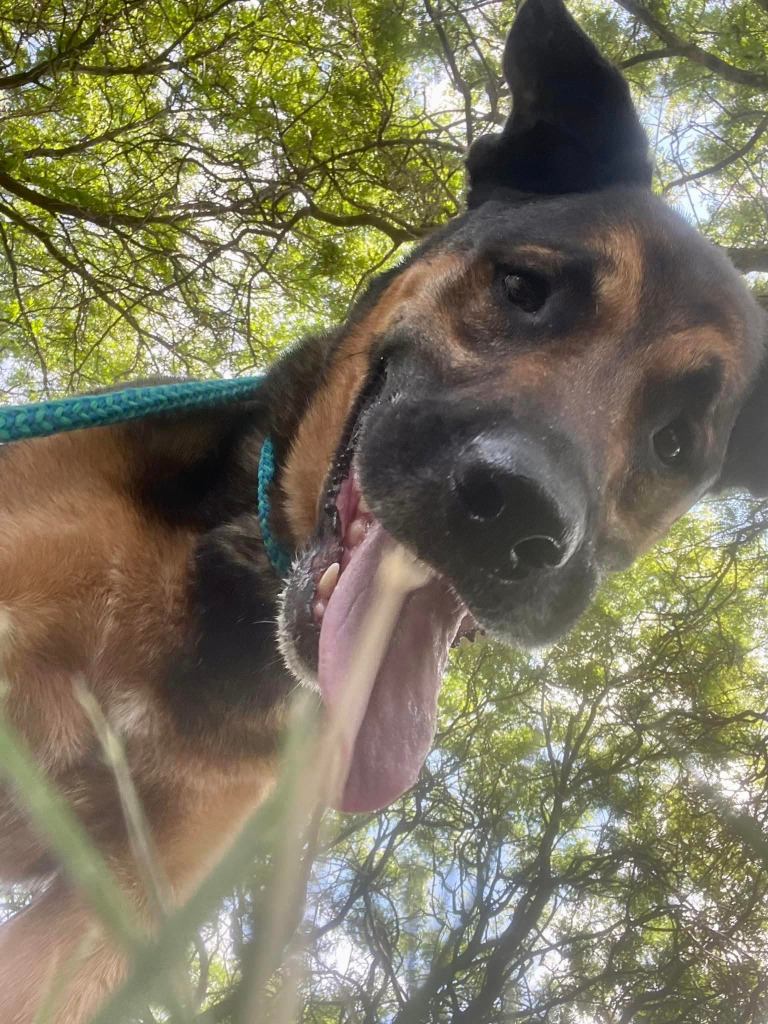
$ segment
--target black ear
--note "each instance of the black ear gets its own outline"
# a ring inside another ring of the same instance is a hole
[[[505,188],[530,193],[558,194],[588,191],[619,184],[650,186],[652,172],[647,139],[636,114],[625,79],[599,52],[559,0],[525,0],[508,35],[503,60],[504,75],[512,91],[513,107],[502,133],[480,137],[470,150],[467,160],[469,179],[468,206],[473,207],[490,198],[496,188]]]
[[[732,489],[746,490],[757,496],[768,495],[768,359],[764,359],[755,384],[740,411],[731,433],[722,472],[714,488],[717,491]]]

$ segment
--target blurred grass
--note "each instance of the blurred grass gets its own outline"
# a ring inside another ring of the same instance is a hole
[[[303,894],[299,891],[306,879],[303,854],[307,824],[316,831],[318,818],[312,811],[318,794],[317,741],[313,709],[306,700],[297,706],[286,731],[278,783],[270,798],[254,813],[230,849],[205,878],[185,906],[167,912],[154,936],[148,939],[103,857],[87,836],[65,802],[39,770],[13,728],[0,717],[0,769],[9,778],[28,811],[35,828],[45,837],[61,862],[64,870],[83,892],[99,918],[127,952],[131,966],[126,981],[93,1019],[94,1024],[117,1024],[124,1021],[145,1019],[147,1002],[163,1005],[168,1013],[157,1019],[189,1024],[197,1018],[188,1001],[178,998],[178,975],[195,932],[249,872],[254,861],[280,849],[282,856],[273,859],[282,878],[278,887],[266,886],[269,898],[261,916],[271,942],[255,947],[258,955],[250,973],[258,981],[252,995],[258,1005],[265,1006],[265,990],[274,969],[280,966],[283,950],[300,918]],[[45,1024],[66,985],[68,972],[66,963],[51,984],[35,1024]],[[97,719],[99,733],[110,749],[109,761],[119,774],[127,767],[123,753],[115,750],[116,738],[102,720]],[[127,816],[135,814],[133,786],[123,778],[120,790]],[[294,913],[284,914],[289,902]],[[146,833],[141,815],[139,828]],[[90,714],[101,714],[90,707]]]
[[[314,762],[317,752],[313,710],[307,702],[299,701],[286,731],[277,787],[265,803],[251,816],[232,846],[204,879],[187,903],[170,914],[151,941],[134,954],[131,973],[122,987],[93,1019],[95,1024],[111,1024],[126,1019],[141,999],[167,998],[166,977],[180,962],[194,933],[232,890],[247,874],[254,860],[263,857],[284,844],[289,821],[296,818],[296,808],[306,806],[308,793],[317,791],[311,780],[317,777]],[[302,829],[288,831],[299,849],[303,842]],[[279,902],[272,909],[272,917],[281,910]],[[266,886],[270,897],[279,890]]]
[[[63,800],[37,767],[22,741],[12,727],[0,717],[0,769],[8,778],[24,804],[34,826],[49,843],[69,875],[84,893],[96,913],[112,934],[129,953],[138,951],[143,941],[143,936],[134,912],[127,902],[106,862]]]
[[[384,553],[377,573],[375,597],[365,615],[359,643],[345,680],[346,695],[328,727],[317,730],[317,700],[301,690],[295,700],[284,735],[277,784],[271,796],[250,818],[237,838],[183,906],[172,909],[145,816],[120,741],[92,694],[80,686],[75,695],[87,713],[116,781],[133,854],[158,927],[150,938],[143,933],[108,866],[66,804],[34,764],[19,737],[7,722],[0,721],[0,765],[25,803],[32,820],[104,924],[125,949],[131,965],[126,980],[92,1019],[94,1024],[113,1024],[147,1016],[147,1003],[162,1003],[174,1024],[193,1024],[188,973],[180,984],[180,967],[195,934],[251,869],[255,860],[270,858],[273,873],[254,921],[254,939],[243,967],[243,977],[234,1012],[239,1021],[291,1024],[300,1010],[297,972],[288,970],[275,999],[273,975],[288,962],[295,965],[302,950],[291,941],[301,921],[306,883],[316,845],[323,810],[340,783],[339,751],[348,716],[370,688],[407,592],[423,582],[423,572],[403,550],[396,546]],[[50,1014],[66,982],[66,964],[45,994],[45,1012]],[[46,1024],[43,1013],[35,1024]]]

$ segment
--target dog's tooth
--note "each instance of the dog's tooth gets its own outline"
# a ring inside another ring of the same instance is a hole
[[[361,543],[364,538],[366,531],[366,525],[362,519],[355,519],[348,528],[346,536],[346,542],[348,547],[354,547]]]
[[[315,620],[318,624],[322,622],[327,607],[327,603],[323,600],[316,600],[312,607]]]
[[[316,587],[316,591],[317,597],[323,600],[327,600],[331,595],[339,578],[340,570],[340,566],[339,562],[333,562],[327,568],[320,579]]]
[[[370,507],[364,495],[361,494],[359,500],[358,505],[358,509],[359,513],[365,515],[369,515],[371,511]]]

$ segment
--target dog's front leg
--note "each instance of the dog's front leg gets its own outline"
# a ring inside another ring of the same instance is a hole
[[[113,940],[80,894],[65,878],[56,877],[45,892],[36,898],[32,904],[0,929],[0,1020],[5,1024],[28,1024],[41,1019],[48,1024],[79,1024],[89,1019],[110,992],[120,983],[126,972],[126,960],[118,944]]]
[[[60,873],[31,905],[0,928],[0,1024],[85,1024],[130,971],[130,959],[116,938],[110,933],[79,890]],[[157,822],[150,822],[156,859],[156,873],[164,883],[164,896],[168,915],[186,900],[237,835],[248,816],[258,807],[274,783],[274,763],[269,757],[218,773],[211,767],[206,775],[202,764],[185,779]],[[148,942],[160,924],[152,913],[132,857],[123,847],[108,858],[112,871]]]

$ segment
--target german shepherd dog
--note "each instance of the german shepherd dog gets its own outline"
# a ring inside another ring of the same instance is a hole
[[[347,738],[341,810],[371,810],[387,804],[413,784],[431,744],[441,672],[452,640],[473,623],[511,645],[544,644],[573,625],[603,575],[626,566],[704,494],[725,487],[768,490],[765,346],[762,314],[728,260],[652,194],[648,146],[622,76],[599,54],[558,0],[525,0],[503,54],[514,107],[502,133],[478,139],[468,154],[468,209],[373,283],[339,330],[302,341],[275,365],[256,399],[208,412],[177,414],[6,446],[0,459],[0,671],[6,683],[5,712],[110,863],[127,896],[151,928],[114,783],[76,690],[86,686],[120,736],[175,900],[182,901],[272,785],[277,739],[297,680],[333,704],[371,600],[375,570],[392,538],[429,567],[431,575],[406,599],[354,735]],[[58,967],[78,952],[54,1021],[63,1024],[85,1021],[125,971],[124,961],[32,827],[10,786],[0,790],[0,874],[11,883],[46,883],[33,903],[0,930],[0,1021],[30,1023]],[[264,552],[256,509],[256,464],[267,433],[276,447],[273,531],[296,556],[286,581],[279,580]]]

